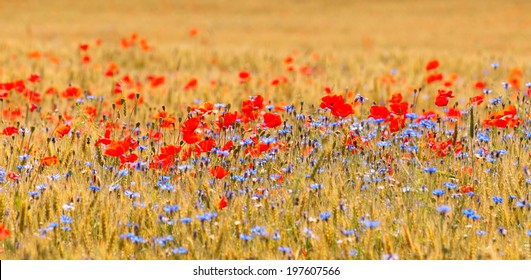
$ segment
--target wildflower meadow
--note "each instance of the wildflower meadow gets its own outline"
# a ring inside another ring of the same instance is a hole
[[[429,259],[531,259],[531,80],[529,31],[529,4],[517,2],[501,12],[500,3],[478,8],[465,2],[447,4],[450,12],[435,2],[426,5],[443,14],[432,22],[428,11],[382,1],[380,8],[355,1],[291,3],[282,8],[276,1],[267,4],[151,2],[134,0],[122,9],[122,1],[109,1],[103,9],[90,1],[74,4],[70,12],[59,11],[71,2],[57,0],[46,4],[29,1],[8,4],[0,12],[6,20],[1,30],[0,65],[0,259],[19,259],[292,260]],[[455,20],[468,24],[459,11],[470,12],[471,33],[460,30]],[[344,11],[354,11],[360,6],[359,24]],[[393,11],[386,22],[377,11]],[[27,10],[32,17],[7,14]],[[363,20],[376,28],[362,31]],[[411,32],[419,21],[419,33]]]

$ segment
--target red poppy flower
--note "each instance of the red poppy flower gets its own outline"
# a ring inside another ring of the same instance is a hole
[[[87,44],[80,44],[79,47],[82,51],[87,51],[89,47],[89,45]]]
[[[55,165],[59,164],[59,162],[57,156],[49,156],[51,157],[46,157],[42,159],[42,163],[47,166]]]
[[[286,64],[290,64],[294,61],[293,57],[289,56],[285,58],[284,59],[284,63]]]
[[[473,190],[474,190],[472,186],[467,186],[465,185],[461,187],[460,190],[461,193],[466,193],[473,192]]]
[[[400,103],[402,101],[403,97],[401,94],[402,93],[394,93],[391,98],[390,101],[390,103]]]
[[[153,120],[154,119],[158,121],[161,128],[172,128],[176,120],[176,117],[172,116],[171,116],[164,111],[161,111],[159,112],[153,116]]]
[[[96,107],[92,106],[88,106],[83,109],[83,110],[86,115],[87,115],[90,121],[93,121],[97,114],[97,110]]]
[[[222,147],[222,151],[230,151],[233,146],[234,145],[232,140],[230,140]]]
[[[131,164],[137,161],[139,157],[134,153],[132,153],[128,155],[122,155],[118,158],[120,158],[120,164],[121,162],[120,168],[122,168],[127,165],[127,166],[131,166]]]
[[[443,75],[439,73],[440,74],[432,74],[427,77],[426,80],[428,84],[432,83],[436,81],[442,81],[443,79]]]
[[[183,89],[183,90],[187,91],[190,90],[195,89],[198,83],[197,79],[195,78],[193,78],[189,80]]]
[[[331,111],[334,116],[342,118],[345,118],[354,113],[354,112],[351,105],[343,103],[344,104],[337,104]]]
[[[106,70],[105,71],[105,76],[110,77],[111,77],[117,74],[119,70],[119,69],[118,65],[114,62],[110,62],[112,63],[109,63]]]
[[[201,117],[203,116],[212,114],[214,111],[214,103],[210,102],[205,102],[205,103],[201,105],[201,106],[194,110],[197,112],[199,112],[199,113]]]
[[[193,132],[198,128],[199,124],[199,120],[196,116],[196,118],[191,118],[185,121],[182,126],[180,130],[184,133],[188,133]]]
[[[453,93],[452,91],[448,91],[443,89],[439,89],[438,92],[438,94],[436,98],[435,103],[437,106],[442,107],[447,105],[449,101],[448,98],[454,98]]]
[[[248,81],[248,79],[249,81],[251,76],[249,72],[245,70],[241,71],[240,70],[239,75],[240,83],[244,83]]]
[[[107,147],[104,152],[105,155],[110,156],[120,157],[121,156],[127,152],[127,146],[124,142],[120,141],[112,141]]]
[[[71,129],[71,126],[68,124],[64,124],[57,127],[56,132],[59,136],[61,138],[65,135],[69,133]]]
[[[283,123],[282,122],[280,115],[272,113],[267,113],[263,115],[264,121],[264,125],[269,128],[274,128],[279,126]]]
[[[242,104],[242,112],[247,113],[251,112],[255,110],[260,110],[264,108],[264,104],[263,103],[264,99],[261,95],[257,95],[252,97],[248,100],[243,101]]]
[[[100,135],[100,137],[95,144],[95,146],[98,146],[102,144],[104,145],[108,145],[111,144],[112,141],[110,140],[111,130],[107,130],[106,129],[105,134],[102,138]]]
[[[390,123],[389,128],[391,133],[396,132],[403,128],[405,125],[405,117],[401,116],[396,116],[392,115],[390,119]]]
[[[449,110],[448,108],[447,115],[448,117],[452,117],[461,118],[462,115],[460,110],[459,110],[455,108],[450,108]]]
[[[41,78],[40,75],[36,74],[31,74],[29,78],[28,79],[31,83],[35,83],[40,81]]]
[[[4,227],[6,226],[2,223],[0,223],[0,241],[3,240],[7,239],[7,238],[10,234],[10,230]]]
[[[435,102],[436,105],[440,107],[446,106],[447,105],[449,101],[447,97],[443,96],[437,96]]]
[[[161,147],[161,154],[168,155],[174,155],[180,152],[182,148],[181,146],[168,145],[166,146]]]
[[[224,178],[225,176],[229,174],[224,168],[220,166],[217,166],[209,169],[210,174],[212,174],[215,178],[220,179]]]
[[[226,129],[233,125],[237,118],[237,112],[229,113],[231,112],[226,112],[217,118],[216,123],[219,129]]]
[[[486,83],[482,81],[477,81],[475,84],[475,88],[478,89],[482,90],[483,89],[486,87]]]
[[[443,96],[449,98],[451,98],[456,97],[452,94],[454,93],[450,90],[439,89],[438,92],[438,96]]]
[[[197,28],[190,28],[188,32],[188,35],[191,37],[197,36],[199,32]]]
[[[16,181],[20,178],[19,177],[16,173],[12,172],[8,172],[7,176],[8,176],[9,179]]]
[[[165,80],[165,77],[163,76],[158,76],[160,77],[150,75],[150,76],[147,77],[150,82],[150,84],[151,88],[155,88],[160,86],[160,85],[164,84]]]
[[[388,109],[384,106],[380,106],[372,105],[370,109],[370,113],[369,118],[371,118],[371,117],[376,120],[379,119],[386,119],[389,117],[390,113]]]
[[[215,139],[209,138],[197,143],[197,145],[195,147],[195,151],[196,155],[198,155],[205,152],[207,153],[211,151],[215,145],[216,144],[214,140]]]
[[[17,128],[13,126],[8,126],[10,127],[6,127],[2,132],[3,135],[10,136],[14,134],[18,134],[18,130]]]
[[[218,204],[218,209],[220,209],[220,210],[226,207],[227,207],[228,203],[226,196],[223,196],[220,200]]]
[[[478,106],[479,105],[483,103],[485,96],[483,93],[482,94],[475,96],[471,98],[468,104],[473,104]]]
[[[408,111],[409,106],[408,102],[404,102],[400,103],[391,103],[390,106],[391,109],[394,114],[399,115],[405,115]]]
[[[439,61],[437,60],[432,60],[428,62],[426,66],[426,70],[429,71],[435,69],[439,67]]]
[[[80,97],[82,92],[80,88],[75,87],[71,86],[70,86],[62,92],[62,97],[67,98],[76,98]]]
[[[85,64],[90,62],[91,61],[91,57],[88,55],[84,55],[83,57],[82,55],[81,62],[84,63],[85,63]]]
[[[323,97],[322,96],[321,101],[320,108],[327,108],[331,110],[338,104],[344,104],[344,100],[342,96],[340,95],[328,95]]]
[[[183,133],[183,139],[186,143],[191,144],[197,143],[201,138],[199,134],[195,132],[191,132],[193,133]]]

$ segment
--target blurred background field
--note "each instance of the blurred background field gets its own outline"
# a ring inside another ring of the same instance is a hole
[[[29,0],[9,1],[3,0],[0,9],[2,43],[11,42],[69,44],[88,38],[100,38],[104,40],[112,40],[133,32],[137,32],[151,39],[157,46],[172,45],[185,45],[221,48],[255,48],[279,50],[308,50],[354,51],[403,50],[417,52],[455,52],[460,54],[495,53],[527,55],[531,52],[529,40],[531,36],[531,2],[522,0],[496,1],[492,0],[478,1],[465,0],[433,1],[391,1],[387,0],[367,1],[350,1],[342,0],[320,1],[313,0],[303,1],[174,1],[110,0],[80,1],[58,0],[43,1]],[[198,37],[190,38],[187,32],[192,28],[198,28]]]

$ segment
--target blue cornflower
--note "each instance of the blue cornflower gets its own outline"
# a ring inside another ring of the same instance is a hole
[[[121,188],[121,185],[117,184],[118,185],[113,185],[109,186],[109,191],[112,191],[110,192],[117,190]]]
[[[328,211],[327,211],[320,213],[320,219],[324,221],[328,220],[331,217],[332,213]]]
[[[391,146],[391,142],[387,141],[381,141],[377,143],[377,146],[380,147],[387,147]]]
[[[475,215],[475,211],[474,210],[469,208],[470,209],[466,209],[462,211],[463,215],[464,215],[470,218],[474,215]]]
[[[130,198],[139,198],[140,196],[140,194],[139,193],[128,190],[127,190],[123,193]]]
[[[164,211],[168,213],[172,213],[177,211],[179,210],[179,206],[177,205],[165,205],[163,208]]]
[[[483,133],[478,133],[477,136],[480,141],[484,142],[488,142],[490,141],[490,137],[487,134]]]
[[[36,198],[40,195],[40,192],[38,191],[29,191],[28,194],[29,194],[31,198],[35,199]]]
[[[129,239],[134,243],[146,243],[146,241],[143,237],[139,236],[135,236],[137,235],[133,236]]]
[[[279,246],[278,249],[280,251],[283,253],[289,254],[290,252],[291,254],[291,249],[289,247],[285,247]]]
[[[173,241],[174,239],[172,235],[168,235],[168,236],[156,238],[156,242],[161,246],[163,247],[166,246],[167,242]]]
[[[61,174],[54,174],[49,176],[48,175],[48,179],[52,181],[57,181],[61,178]]]
[[[240,239],[245,241],[249,241],[253,239],[253,235],[248,235],[243,233],[241,234],[240,235]]]
[[[505,90],[506,89],[510,87],[510,84],[506,82],[502,82],[502,86]]]
[[[408,113],[404,115],[406,116],[406,118],[414,119],[418,118],[418,115],[415,113]]]
[[[174,254],[181,254],[179,255],[187,254],[188,250],[182,246],[180,247],[175,248],[170,251]]]
[[[191,223],[193,219],[189,217],[184,217],[180,219],[181,223],[186,224]]]
[[[399,260],[399,258],[398,254],[383,254],[382,256],[382,260]]]
[[[437,127],[437,123],[432,121],[428,119],[424,119],[420,121],[420,125],[427,129],[432,129]]]
[[[437,170],[437,168],[435,167],[426,167],[425,169],[424,167],[424,172],[429,173],[427,174],[432,174],[436,172]]]
[[[356,229],[352,229],[348,230],[347,229],[343,229],[342,231],[342,235],[343,234],[347,236],[355,234],[357,230]]]
[[[265,226],[261,227],[260,226],[256,226],[252,228],[251,227],[250,233],[255,235],[263,237],[267,237],[269,235],[266,230]]]
[[[443,215],[444,215],[450,212],[451,211],[451,207],[448,205],[439,205],[437,208],[437,212],[438,212]]]
[[[498,227],[497,232],[503,235],[506,235],[507,234],[507,230],[503,227],[502,226]]]
[[[19,156],[19,160],[22,161],[26,160],[30,157],[29,156],[28,154],[24,154]]]
[[[469,217],[470,218],[473,220],[478,220],[482,217],[479,215],[475,214]]]
[[[494,98],[489,100],[489,101],[492,105],[496,105],[502,103],[502,97],[497,97],[499,98]]]
[[[212,221],[216,216],[217,218],[217,212],[207,212],[207,213],[200,215],[195,216],[202,222],[207,221]]]
[[[495,203],[496,204],[502,203],[503,202],[503,198],[498,196],[494,196],[492,199]]]
[[[70,217],[66,215],[62,215],[61,217],[60,215],[60,222],[64,224],[68,224],[72,223],[73,219]]]
[[[522,208],[526,206],[526,201],[522,200],[518,200],[520,201],[517,201],[515,205],[516,205],[516,207]]]
[[[274,231],[272,238],[274,240],[280,240],[281,238],[280,233],[278,231]]]
[[[445,194],[446,191],[443,189],[436,189],[432,191],[432,194],[438,197],[439,197]]]
[[[488,233],[486,231],[482,230],[477,230],[476,233],[478,236],[484,236]]]
[[[97,192],[95,191],[100,191],[101,189],[101,188],[94,185],[90,185],[92,186],[89,186],[89,189],[92,191]]]
[[[349,255],[352,256],[357,256],[359,252],[357,251],[359,250],[354,249],[353,250],[349,250]]]
[[[130,172],[126,169],[123,169],[118,171],[118,176],[123,177],[127,176],[129,173]]]
[[[380,225],[380,221],[376,220],[364,220],[363,223],[364,226],[368,228],[376,228]]]
[[[499,62],[493,62],[491,65],[491,66],[493,69],[497,69],[499,66]]]
[[[456,189],[457,187],[458,186],[454,183],[450,182],[447,182],[443,183],[443,185],[444,186],[449,189]]]
[[[531,230],[528,230],[527,233],[527,235],[531,237]]]
[[[157,186],[162,190],[167,191],[171,191],[175,189],[175,186],[166,180],[160,180],[157,182]]]

